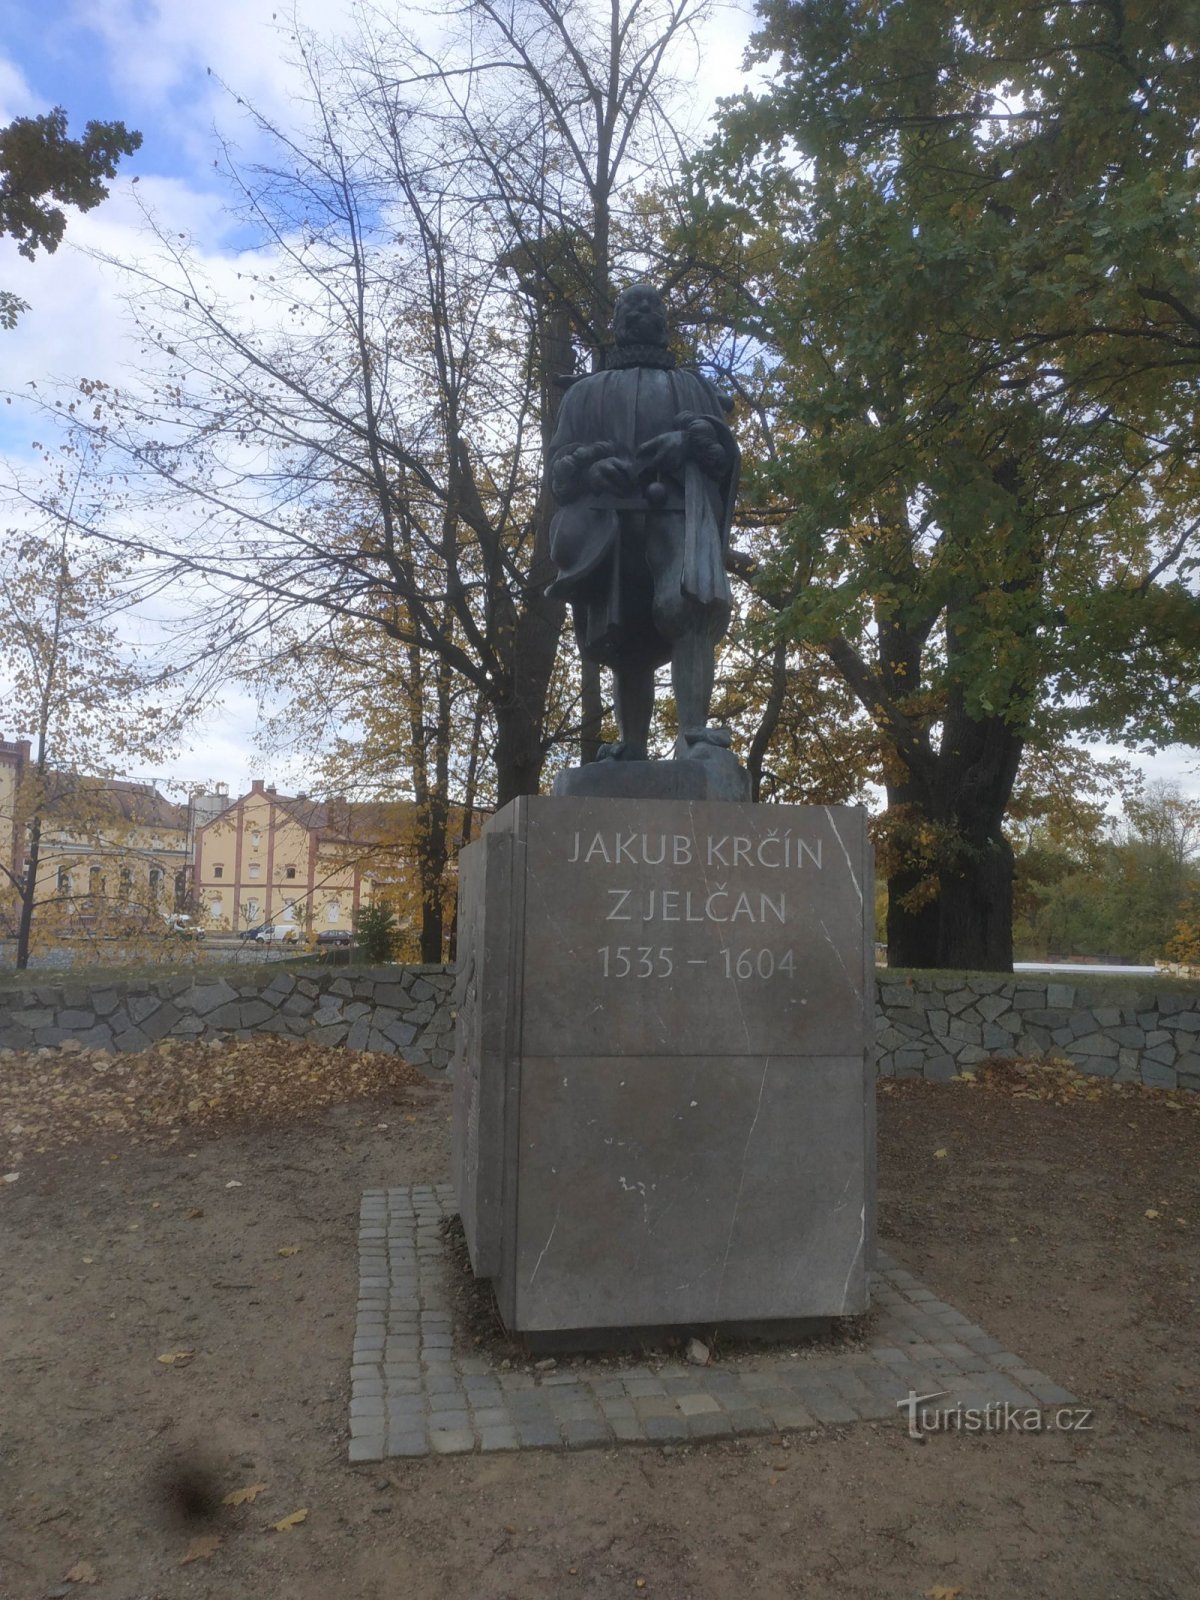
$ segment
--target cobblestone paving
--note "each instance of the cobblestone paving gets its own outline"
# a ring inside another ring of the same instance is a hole
[[[1010,1405],[1036,1409],[1072,1403],[1073,1396],[932,1293],[881,1249],[873,1292],[876,1313],[863,1348],[818,1347],[797,1356],[785,1348],[725,1366],[632,1365],[615,1372],[567,1370],[539,1374],[500,1370],[486,1358],[456,1356],[441,1223],[456,1210],[449,1184],[368,1191],[363,1197],[360,1230],[360,1295],[352,1367],[350,1460],[358,1462],[397,1457],[542,1448],[568,1449],[636,1442],[684,1442],[898,1418],[897,1403],[909,1394],[939,1394],[938,1408]]]

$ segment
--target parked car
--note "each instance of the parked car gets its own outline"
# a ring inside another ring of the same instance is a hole
[[[318,947],[342,947],[349,946],[352,941],[352,935],[349,930],[329,929],[318,932],[315,942]]]
[[[252,940],[256,940],[266,924],[257,924],[240,931],[239,937],[244,942]]]
[[[264,943],[282,942],[287,943],[297,943],[301,934],[295,925],[287,924],[265,924],[256,931],[253,936],[257,942]]]
[[[181,913],[165,913],[166,935],[188,940],[203,941],[206,932],[189,915]]]

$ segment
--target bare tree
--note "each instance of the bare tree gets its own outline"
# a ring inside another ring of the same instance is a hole
[[[0,837],[12,843],[0,856],[0,921],[10,924],[15,937],[15,965],[27,967],[38,912],[64,901],[38,877],[49,826],[83,841],[103,833],[111,841],[123,827],[107,780],[122,761],[150,759],[170,743],[190,711],[185,701],[168,710],[161,675],[148,671],[121,641],[121,617],[138,598],[128,565],[110,551],[98,554],[73,535],[73,525],[84,518],[79,491],[85,463],[66,458],[43,489],[48,518],[7,528],[0,552],[0,630],[7,643],[4,671],[5,720],[19,741],[10,747],[0,794]],[[130,859],[134,850],[125,846],[121,858]]]
[[[296,33],[309,100],[302,134],[254,119],[274,158],[249,168],[223,152],[249,238],[238,281],[220,284],[188,241],[158,228],[155,255],[122,268],[153,375],[120,385],[85,382],[75,424],[94,437],[140,507],[142,527],[93,526],[93,533],[180,567],[196,580],[196,650],[271,651],[273,628],[314,610],[383,629],[401,648],[431,655],[473,689],[494,721],[497,803],[537,789],[546,749],[545,709],[564,612],[546,597],[550,500],[541,472],[542,447],[554,425],[559,375],[575,368],[581,347],[598,350],[611,306],[614,263],[633,254],[632,199],[672,138],[665,99],[668,62],[705,0],[612,0],[603,8],[570,0],[471,0],[435,42],[376,9],[355,44],[338,49]]]

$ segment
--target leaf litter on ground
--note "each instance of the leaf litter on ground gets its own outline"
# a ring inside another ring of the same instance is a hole
[[[1119,1082],[1083,1072],[1069,1059],[1052,1055],[1037,1057],[996,1056],[985,1060],[948,1081],[951,1086],[980,1089],[1009,1097],[1063,1105],[1076,1102],[1097,1102],[1112,1098],[1151,1101],[1170,1111],[1200,1115],[1200,1094],[1187,1090],[1153,1087],[1137,1082]],[[892,1095],[903,1080],[881,1078],[877,1085],[881,1093]],[[945,1157],[946,1151],[939,1149],[933,1153],[938,1158]]]
[[[134,1144],[145,1144],[225,1122],[299,1120],[356,1099],[390,1096],[399,1101],[426,1080],[398,1054],[333,1048],[264,1034],[247,1040],[187,1041],[165,1040],[142,1052],[118,1054],[103,1050],[0,1050],[0,1166],[17,1169],[24,1155],[60,1149],[100,1135]]]

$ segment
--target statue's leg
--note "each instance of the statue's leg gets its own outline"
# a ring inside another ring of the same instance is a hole
[[[680,733],[699,731],[707,727],[715,676],[715,643],[702,608],[695,606],[688,625],[673,642],[671,661],[672,684],[678,713],[678,726]]]
[[[645,761],[648,757],[649,731],[653,713],[655,668],[652,664],[635,660],[625,660],[614,666],[614,707],[622,742],[611,754],[621,759]]]

